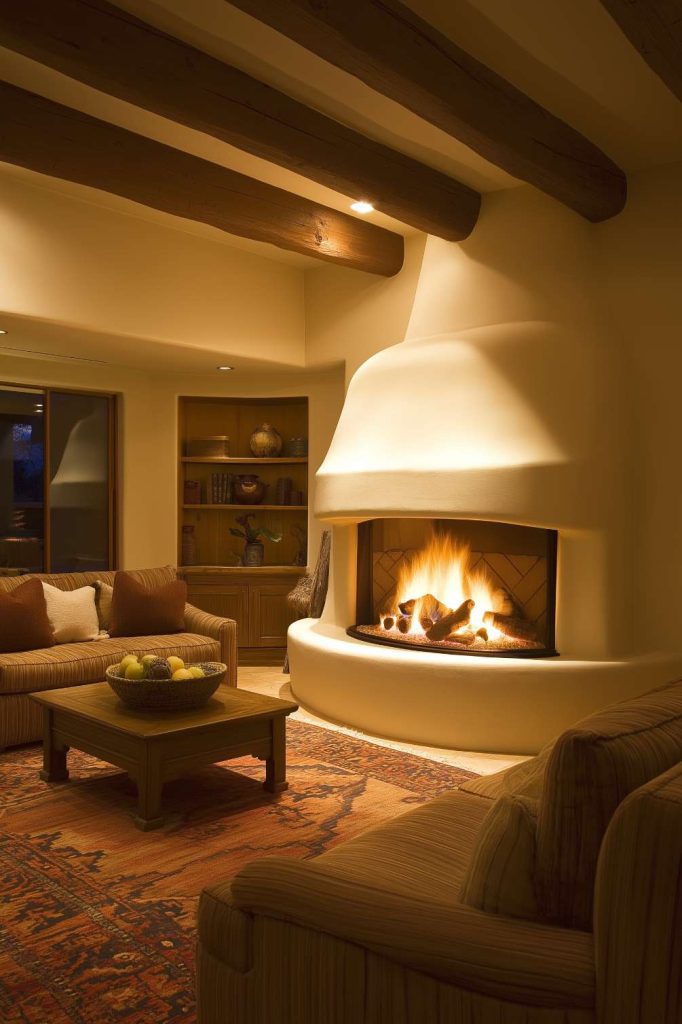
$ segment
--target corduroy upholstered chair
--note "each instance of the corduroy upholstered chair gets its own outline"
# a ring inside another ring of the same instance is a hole
[[[497,775],[479,779],[310,860],[267,858],[251,863],[232,880],[214,885],[203,893],[199,912],[198,987],[200,1024],[679,1024],[682,1020],[682,681],[587,717],[533,759]]]

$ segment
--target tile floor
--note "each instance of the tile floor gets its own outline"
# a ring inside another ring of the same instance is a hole
[[[322,719],[301,707],[293,717],[304,722],[340,731],[375,743],[382,746],[387,746],[458,767],[480,774],[490,774],[525,760],[525,757],[506,754],[484,753],[455,750],[405,743],[371,735]],[[249,690],[289,699],[295,699],[291,692],[288,675],[283,673],[278,666],[240,666],[238,674],[238,685]]]

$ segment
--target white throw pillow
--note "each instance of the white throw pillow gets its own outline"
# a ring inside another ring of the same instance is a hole
[[[99,633],[99,625],[95,599],[94,587],[86,586],[73,591],[65,591],[43,582],[43,586],[48,615],[55,637],[55,643],[62,643],[96,640]]]

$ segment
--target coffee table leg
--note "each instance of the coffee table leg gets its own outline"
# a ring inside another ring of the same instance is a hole
[[[286,779],[286,751],[285,736],[286,718],[282,716],[271,720],[271,755],[266,761],[266,779],[263,787],[268,791],[275,793],[281,792],[289,788]]]
[[[50,782],[67,781],[69,777],[66,761],[66,757],[69,747],[65,745],[57,745],[54,736],[54,714],[49,708],[43,708],[44,727],[43,732],[43,767],[39,774],[43,781]]]
[[[152,830],[161,827],[165,821],[161,813],[161,805],[162,785],[160,771],[160,761],[157,753],[147,747],[144,755],[140,758],[137,781],[138,795],[138,813],[134,818],[134,824],[142,831]]]

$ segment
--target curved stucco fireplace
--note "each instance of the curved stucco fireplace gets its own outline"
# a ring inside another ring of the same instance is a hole
[[[630,447],[627,381],[616,352],[603,339],[543,322],[522,322],[406,341],[372,356],[354,375],[330,449],[317,475],[315,514],[333,529],[330,589],[321,620],[301,620],[290,627],[289,646],[293,693],[305,706],[341,723],[391,738],[464,749],[532,753],[585,713],[663,683],[682,667],[678,657],[637,650],[633,621],[631,528],[627,453]],[[413,520],[511,525],[556,536],[556,603],[552,647],[538,657],[492,656],[482,658],[410,646],[367,642],[352,629],[358,625],[358,524]]]

